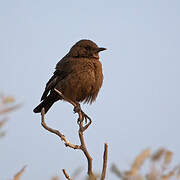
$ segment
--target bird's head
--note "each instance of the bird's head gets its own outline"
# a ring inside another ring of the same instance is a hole
[[[93,41],[89,40],[81,40],[77,42],[70,50],[68,54],[69,55],[73,57],[78,57],[93,58],[99,59],[99,57],[98,53],[101,51],[106,50],[106,48],[98,47]]]

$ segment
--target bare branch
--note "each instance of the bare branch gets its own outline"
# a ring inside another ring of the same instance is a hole
[[[70,98],[65,97],[61,92],[56,89],[54,89],[62,98],[71,104],[75,107],[77,106],[77,104],[69,99]]]
[[[103,163],[103,167],[101,176],[101,180],[104,180],[105,178],[107,166],[107,162],[108,150],[108,146],[106,142],[104,145],[104,150]]]
[[[65,145],[74,149],[78,149],[82,150],[82,151],[86,157],[88,162],[88,171],[89,179],[94,180],[96,180],[96,178],[92,170],[92,158],[89,153],[86,146],[83,134],[85,130],[89,127],[92,121],[91,120],[81,109],[79,104],[75,102],[74,102],[66,97],[59,91],[56,89],[54,89],[62,98],[74,106],[74,112],[77,113],[78,113],[79,117],[77,123],[78,121],[79,128],[78,132],[80,141],[80,145],[76,145],[72,144],[68,141],[67,140],[64,135],[57,130],[51,128],[47,126],[44,119],[45,114],[45,110],[46,109],[42,108],[41,113],[41,123],[44,128],[48,131],[57,135],[63,142],[64,140]],[[107,162],[107,149],[108,147],[106,143],[105,145],[104,156],[103,169],[101,179],[104,180],[106,172]],[[65,176],[67,179],[71,179],[66,172],[64,168],[63,171],[63,172]],[[87,124],[84,126],[83,127],[83,122],[84,118]],[[87,121],[87,120],[89,120],[88,124]]]
[[[71,180],[72,180],[68,174],[67,173],[65,169],[62,170],[66,178],[66,179]]]
[[[92,170],[92,158],[89,153],[86,147],[84,138],[83,133],[84,129],[83,125],[83,121],[80,120],[79,127],[79,133],[78,131],[79,135],[79,136],[81,144],[81,149],[86,157],[88,162],[88,172],[89,176],[94,176]]]
[[[89,117],[82,111],[80,107],[79,107],[77,111],[77,112],[79,116],[78,121],[79,128],[78,135],[79,133],[80,143],[81,143],[80,148],[83,152],[87,159],[88,163],[88,173],[89,177],[96,179],[92,171],[92,158],[89,153],[86,147],[84,138],[83,133],[89,126],[91,123],[91,121]],[[78,104],[72,101],[66,97],[59,91],[56,89],[54,89],[62,98],[70,103],[74,106],[74,110],[78,105]],[[90,120],[88,124],[84,126],[83,125],[83,119],[85,116]]]
[[[63,142],[64,140],[65,146],[75,149],[80,149],[80,146],[76,145],[70,143],[62,133],[59,132],[61,131],[56,130],[51,128],[46,125],[44,115],[45,117],[45,110],[46,109],[42,108],[41,113],[41,125],[48,131],[55,134],[59,137],[60,137]]]

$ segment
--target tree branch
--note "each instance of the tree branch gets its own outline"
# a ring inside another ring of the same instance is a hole
[[[85,141],[84,139],[83,132],[88,128],[91,123],[91,119],[87,125],[83,126],[83,116],[85,113],[83,115],[83,112],[80,107],[79,107],[77,111],[77,112],[79,116],[78,121],[79,128],[78,135],[79,133],[80,142],[81,144],[79,149],[81,149],[86,157],[88,162],[88,175],[91,177],[95,177],[92,171],[92,158],[89,153],[86,147]],[[72,101],[66,97],[59,91],[56,89],[54,89],[62,98],[70,103],[74,106],[74,110],[78,105],[78,104]]]
[[[77,104],[69,99],[70,98],[65,97],[61,92],[56,89],[54,89],[62,98],[71,104],[75,107],[77,106]]]
[[[45,110],[46,109],[42,108],[41,113],[41,123],[44,128],[48,131],[56,135],[66,144],[64,145],[74,149],[81,149],[84,154],[87,160],[88,164],[88,170],[89,180],[96,180],[96,178],[92,170],[92,158],[89,153],[86,146],[83,134],[85,130],[89,127],[92,121],[91,120],[81,109],[80,105],[78,103],[74,102],[66,97],[59,91],[56,89],[54,89],[64,100],[68,102],[74,106],[74,112],[77,113],[78,113],[79,117],[77,123],[78,121],[79,128],[78,133],[80,141],[80,145],[75,145],[70,143],[63,134],[59,131],[51,128],[46,125],[44,115],[45,117]],[[107,149],[108,147],[106,143],[105,144],[104,155],[103,160],[104,158],[103,164],[103,168],[101,178],[101,180],[104,180],[105,178],[106,171],[107,165]],[[66,172],[64,168],[63,171],[63,172],[65,176],[68,180],[72,180]],[[83,121],[85,118],[86,125],[83,125]],[[89,120],[88,124],[87,121],[87,120]]]
[[[46,109],[42,108],[41,113],[41,125],[48,131],[55,134],[59,137],[60,137],[63,142],[64,140],[65,146],[75,149],[80,149],[80,146],[76,145],[70,143],[62,133],[59,132],[61,131],[56,130],[51,128],[46,125],[44,115],[45,117],[45,110]]]
[[[67,173],[65,169],[62,170],[66,178],[66,179],[71,180],[72,180],[68,174]]]
[[[106,142],[104,145],[104,150],[103,163],[103,167],[101,176],[101,180],[104,180],[105,178],[107,166],[107,162],[108,150],[108,146]]]

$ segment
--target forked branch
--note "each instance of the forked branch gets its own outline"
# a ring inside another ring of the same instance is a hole
[[[69,142],[63,134],[59,131],[55,129],[50,128],[45,122],[45,110],[46,109],[42,108],[41,113],[41,123],[44,128],[48,131],[52,133],[57,135],[62,141],[64,141],[65,146],[75,149],[81,149],[87,159],[88,165],[88,171],[89,179],[92,180],[96,180],[96,178],[92,170],[92,158],[89,153],[86,146],[83,134],[85,130],[89,127],[92,121],[91,120],[81,109],[79,104],[75,102],[74,102],[66,97],[59,91],[56,89],[54,89],[64,100],[68,102],[74,106],[74,112],[77,113],[78,113],[79,117],[77,123],[78,121],[79,128],[78,133],[80,141],[80,145],[75,145]],[[105,178],[106,171],[107,165],[107,152],[108,146],[105,142],[104,150],[103,163],[103,168],[101,176],[101,180],[104,180]],[[63,172],[67,180],[72,180],[66,172],[64,168],[63,171]],[[86,124],[84,126],[83,124],[83,120],[85,119]],[[88,124],[87,121],[87,120],[89,120]]]
[[[45,117],[44,119],[45,115],[45,110],[46,109],[42,108],[41,113],[41,125],[48,131],[55,134],[59,137],[60,137],[60,138],[63,142],[64,140],[65,146],[75,149],[80,149],[80,146],[72,144],[71,144],[61,132],[55,129],[53,129],[48,126],[47,125],[45,122]]]
[[[92,170],[92,158],[89,153],[86,147],[85,141],[84,139],[83,132],[88,128],[91,123],[91,121],[89,121],[87,125],[83,126],[83,119],[84,115],[79,105],[76,103],[72,101],[66,97],[59,91],[56,88],[55,90],[62,98],[70,103],[74,106],[74,110],[75,109],[78,107],[77,112],[79,116],[78,120],[79,130],[78,132],[80,141],[80,148],[83,152],[87,159],[88,163],[88,175],[91,177],[95,177]]]

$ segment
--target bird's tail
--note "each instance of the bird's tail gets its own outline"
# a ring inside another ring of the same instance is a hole
[[[45,109],[45,113],[47,113],[47,112],[54,103],[56,100],[55,100],[49,96],[43,100],[33,111],[35,113],[40,113],[43,107]]]

